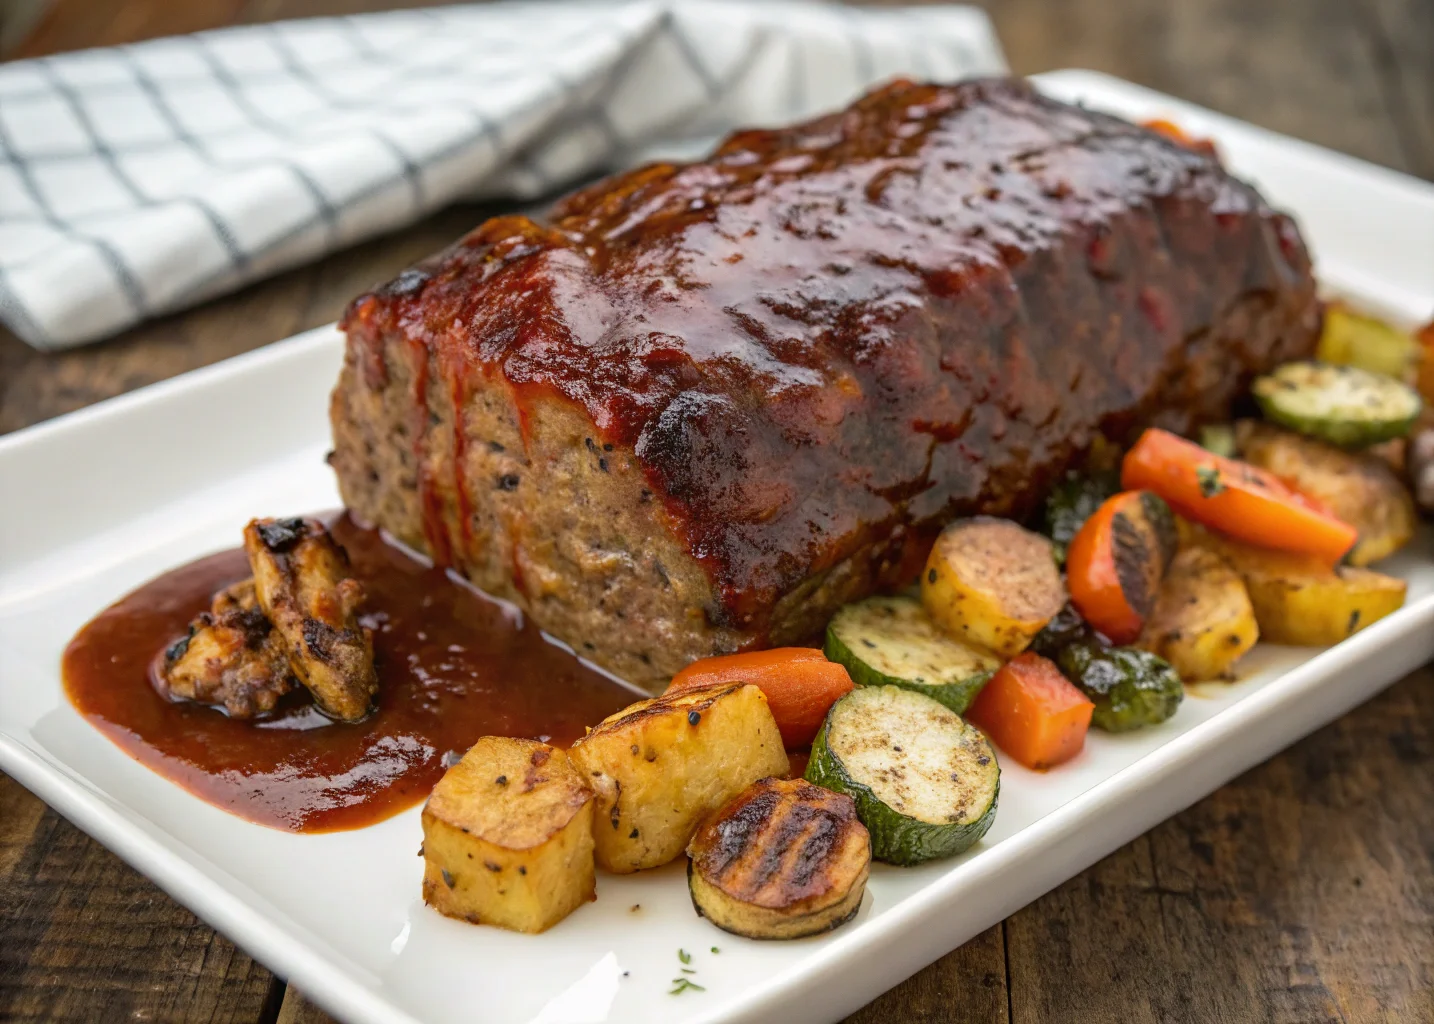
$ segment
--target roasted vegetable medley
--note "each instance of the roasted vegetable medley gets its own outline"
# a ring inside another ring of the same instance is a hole
[[[568,752],[526,741],[485,738],[439,783],[424,814],[425,899],[446,914],[521,930],[543,930],[594,895],[594,866],[619,874],[660,866],[686,854],[692,906],[717,927],[753,938],[795,938],[837,927],[858,912],[872,859],[905,865],[956,855],[980,841],[997,816],[1002,756],[1030,769],[1049,770],[1081,754],[1090,727],[1115,733],[1160,726],[1179,711],[1188,683],[1229,679],[1257,640],[1300,645],[1334,645],[1402,606],[1405,583],[1366,567],[1412,540],[1419,510],[1434,502],[1434,432],[1421,431],[1423,400],[1410,382],[1434,379],[1421,354],[1425,345],[1379,322],[1332,305],[1317,362],[1292,363],[1253,383],[1253,394],[1266,419],[1204,425],[1197,442],[1151,428],[1124,452],[1098,441],[1087,472],[1071,473],[1052,490],[1035,526],[986,516],[955,520],[935,539],[915,590],[846,605],[827,624],[823,649],[783,648],[704,659],[677,673],[664,696],[634,704],[597,725]]]

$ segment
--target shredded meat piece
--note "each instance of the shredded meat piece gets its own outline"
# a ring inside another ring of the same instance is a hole
[[[356,611],[363,599],[362,586],[348,575],[348,557],[320,522],[310,519],[253,519],[244,530],[244,542],[252,570],[259,607],[271,623],[300,682],[310,690],[317,706],[329,716],[346,721],[358,721],[369,712],[377,687],[370,631],[357,622]]]
[[[223,707],[232,718],[248,719],[271,711],[279,699],[297,684],[285,653],[283,641],[259,606],[253,579],[246,580],[216,594],[210,610],[200,614],[190,625],[189,633],[164,651],[161,675],[172,697]]]

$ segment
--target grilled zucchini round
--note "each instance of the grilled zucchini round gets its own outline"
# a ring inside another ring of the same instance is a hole
[[[1422,409],[1418,393],[1400,381],[1351,366],[1339,366],[1316,362],[1293,362],[1279,367],[1274,373],[1258,378],[1251,388],[1266,418],[1299,432],[1346,447],[1365,447],[1407,434]]]
[[[705,821],[689,845],[688,886],[695,910],[724,930],[755,939],[794,939],[828,931],[848,921],[859,909],[869,872],[872,850],[867,829],[860,823],[852,798],[799,779],[767,778],[754,783]]]
[[[844,666],[858,686],[893,685],[908,688],[933,698],[960,715],[1002,662],[994,655],[950,637],[936,626],[917,599],[899,597],[876,597],[842,608],[828,626],[825,644],[826,657]]]
[[[858,816],[870,832],[874,858],[904,866],[960,853],[976,843],[994,823],[999,785],[999,765],[985,737],[940,702],[908,689],[887,686],[858,688],[835,703],[813,744],[805,779],[854,798]]]

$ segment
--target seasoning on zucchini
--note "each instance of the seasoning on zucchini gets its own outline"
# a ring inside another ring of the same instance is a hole
[[[900,686],[860,687],[835,703],[815,740],[805,776],[809,782],[850,795],[856,802],[858,817],[870,832],[875,859],[906,865],[959,854],[979,840],[994,822],[999,786],[999,765],[985,737],[948,708],[933,699]]]
[[[1001,663],[997,656],[964,643],[942,632],[926,613],[920,601],[907,597],[877,597],[842,608],[828,626],[824,651],[829,659],[844,666],[858,686],[899,685],[931,697],[960,715]]]
[[[1316,362],[1293,362],[1281,366],[1271,374],[1257,379],[1251,388],[1266,418],[1292,429],[1346,447],[1365,447],[1407,434],[1421,410],[1419,394],[1400,381],[1351,366],[1340,366]]]
[[[1123,732],[1163,722],[1174,714],[1184,696],[1182,681],[1169,663],[1152,653],[1131,647],[1109,647],[1097,642],[1086,641],[1069,644],[1060,651],[1056,660],[1063,673],[1096,704],[1091,724],[1110,732]]]
[[[1086,520],[1108,499],[1121,489],[1118,471],[1087,473],[1072,471],[1048,494],[1041,531],[1052,540],[1057,564],[1064,565],[1069,544]]]
[[[1326,304],[1323,327],[1316,354],[1320,361],[1333,364],[1352,366],[1375,373],[1403,379],[1418,357],[1418,347],[1414,338],[1379,319],[1354,312],[1346,304],[1337,301]]]
[[[793,939],[826,932],[850,920],[860,907],[872,859],[868,831],[859,821],[852,798],[800,779],[769,778],[757,781],[703,822],[689,845],[688,889],[696,912],[724,930],[756,939]]]

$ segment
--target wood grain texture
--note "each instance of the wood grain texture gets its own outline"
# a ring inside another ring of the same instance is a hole
[[[849,1019],[854,1024],[1073,1021],[1434,1021],[1434,674],[1424,670],[1183,812],[898,986]],[[1092,67],[1392,167],[1434,180],[1434,0],[984,0],[1017,72]],[[9,780],[0,775],[0,1021],[218,1021],[317,1024],[331,1019]],[[42,356],[0,329],[0,434],[332,320],[351,296],[446,243],[483,217],[484,208],[444,210],[420,224],[78,352]],[[382,0],[91,0],[82,6],[59,1],[81,13],[28,42],[31,54],[140,38],[160,32],[406,5]]]
[[[184,1021],[251,1024],[275,1014],[283,991],[271,974],[148,881],[41,804],[8,777],[0,775],[0,952],[0,1019],[10,1024],[46,1021]]]

